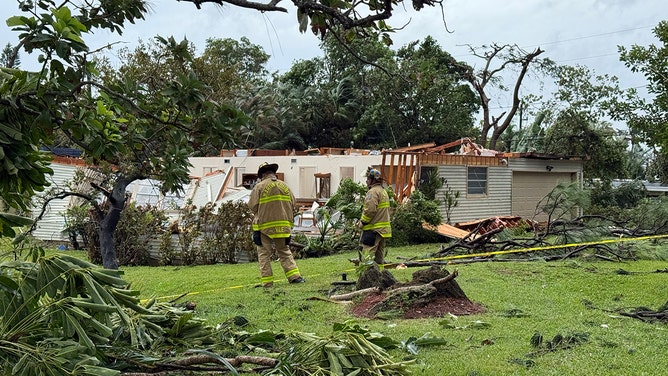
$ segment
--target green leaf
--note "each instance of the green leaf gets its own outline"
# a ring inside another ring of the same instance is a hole
[[[32,219],[8,213],[0,213],[0,220],[1,220],[5,223],[9,224],[12,226],[25,226],[32,225],[34,221]]]
[[[22,141],[24,137],[23,138],[23,134],[20,129],[16,129],[5,125],[0,123],[0,131],[3,132],[14,140],[17,141]]]
[[[335,375],[343,375],[343,372],[341,364],[339,361],[339,359],[334,352],[330,351],[326,351],[329,364],[329,371]]]
[[[15,294],[18,292],[19,286],[14,280],[3,275],[0,275],[0,289],[5,291],[11,294]]]
[[[73,375],[96,376],[116,376],[121,374],[120,371],[98,366],[92,365],[83,365],[81,366],[77,365],[74,370]]]
[[[14,231],[10,225],[6,224],[5,225],[1,219],[0,220],[0,234],[4,237],[12,238],[16,236],[16,232]]]
[[[276,344],[276,335],[269,331],[263,331],[253,334],[246,339],[245,342],[251,344]]]
[[[24,16],[12,16],[6,20],[6,25],[10,27],[12,27],[26,25],[27,21],[26,23],[27,18]]]
[[[66,319],[70,325],[74,328],[79,338],[79,343],[89,349],[94,349],[95,345],[84,329],[81,325],[76,317],[67,314]]]

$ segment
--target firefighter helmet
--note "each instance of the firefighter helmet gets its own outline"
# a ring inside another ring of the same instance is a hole
[[[381,178],[381,174],[379,170],[374,168],[369,167],[366,173],[366,177],[369,179],[378,180]]]
[[[261,177],[263,173],[269,172],[274,173],[276,173],[278,169],[278,165],[274,163],[270,164],[266,162],[263,162],[258,168],[258,177]]]

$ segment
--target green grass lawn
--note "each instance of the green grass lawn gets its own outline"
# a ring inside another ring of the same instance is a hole
[[[374,320],[355,318],[349,314],[349,306],[309,298],[326,296],[342,273],[348,273],[348,279],[356,279],[354,265],[347,260],[357,254],[342,254],[323,258],[298,260],[298,265],[308,283],[290,286],[284,279],[278,263],[273,263],[275,276],[280,278],[272,289],[255,288],[259,278],[257,263],[185,267],[122,267],[126,280],[146,298],[154,297],[166,302],[185,294],[178,302],[196,302],[196,313],[213,325],[243,315],[250,323],[246,330],[302,331],[324,336],[330,334],[333,323],[353,319],[400,342],[428,334],[446,339],[449,345],[420,348],[413,369],[415,375],[667,375],[668,369],[668,324],[648,323],[616,314],[615,310],[643,306],[656,310],[668,300],[668,273],[654,272],[668,267],[665,261],[616,262],[576,259],[551,262],[484,262],[449,266],[448,270],[459,269],[457,281],[470,299],[485,306],[487,311],[480,315],[413,320]],[[541,333],[547,341],[557,335],[587,335],[586,341],[567,349],[539,352],[529,342],[535,332]],[[417,257],[437,250],[437,245],[395,248],[389,249],[389,259],[394,261],[396,256]],[[409,281],[416,268],[391,271],[399,281]],[[405,350],[393,350],[392,355],[398,360],[410,356]],[[618,274],[619,268],[632,273]],[[486,325],[474,325],[478,320]],[[441,325],[446,321],[453,325]]]

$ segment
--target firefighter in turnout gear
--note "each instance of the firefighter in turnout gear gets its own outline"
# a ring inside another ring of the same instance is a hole
[[[263,162],[258,169],[258,178],[262,180],[256,184],[251,193],[248,204],[255,215],[253,223],[253,241],[257,245],[258,261],[261,279],[261,287],[272,287],[274,280],[271,263],[271,259],[274,248],[282,268],[289,283],[301,283],[305,282],[299,271],[293,256],[288,246],[294,217],[295,197],[287,185],[275,176],[279,165]]]
[[[363,231],[360,240],[362,248],[362,261],[372,260],[379,265],[385,264],[385,245],[386,239],[392,237],[390,219],[390,199],[388,194],[382,186],[381,172],[377,169],[369,167],[365,173],[368,190],[364,202],[363,210],[359,224]]]

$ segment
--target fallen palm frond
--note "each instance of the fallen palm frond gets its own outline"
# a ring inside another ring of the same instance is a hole
[[[289,337],[295,343],[294,350],[279,356],[279,363],[272,374],[288,374],[296,376],[317,375],[376,375],[397,376],[410,374],[408,367],[414,360],[396,362],[387,354],[386,349],[398,347],[398,343],[378,333],[373,333],[359,326],[347,322],[342,324],[335,324],[333,334],[327,337],[322,337],[307,333],[298,332]]]

